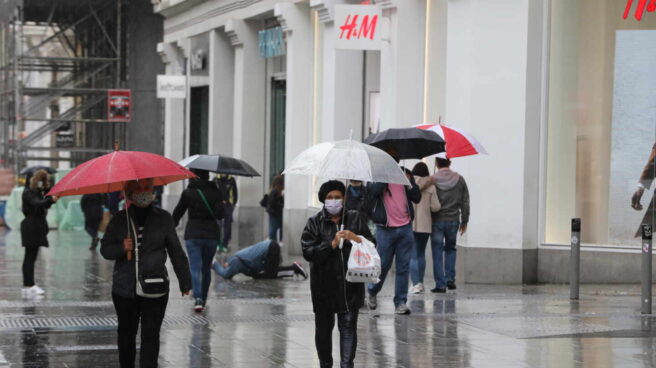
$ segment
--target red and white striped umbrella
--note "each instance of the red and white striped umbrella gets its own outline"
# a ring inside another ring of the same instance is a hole
[[[488,154],[484,147],[478,140],[468,133],[456,128],[446,126],[441,124],[425,123],[413,126],[424,130],[430,130],[436,132],[446,142],[446,157],[451,158],[467,156],[479,154]]]

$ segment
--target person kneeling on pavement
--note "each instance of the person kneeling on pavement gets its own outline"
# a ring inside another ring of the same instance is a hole
[[[289,266],[280,266],[282,260],[280,250],[280,246],[277,241],[268,239],[242,249],[231,256],[222,264],[218,262],[214,262],[212,267],[222,278],[229,279],[240,273],[255,278],[275,278],[292,277],[295,275],[300,275],[305,279],[308,275],[304,268],[297,261]]]
[[[324,208],[308,220],[302,234],[301,243],[304,258],[311,263],[310,275],[312,302],[315,315],[315,343],[321,367],[332,367],[332,333],[334,326],[336,313],[340,335],[341,367],[353,367],[357,343],[357,325],[358,311],[364,304],[364,284],[346,281],[347,266],[352,246],[351,242],[358,242],[360,235],[373,242],[375,241],[367,225],[366,217],[356,210],[345,211],[344,230],[337,230],[342,223],[343,201],[346,189],[343,183],[336,181],[324,182],[319,191],[319,200],[324,204]]]

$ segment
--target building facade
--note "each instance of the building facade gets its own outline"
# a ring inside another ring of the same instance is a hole
[[[186,75],[188,98],[165,100],[165,155],[177,160],[194,153],[224,154],[244,159],[264,175],[260,178],[239,178],[240,200],[236,214],[235,233],[239,245],[246,245],[265,237],[265,213],[258,203],[274,175],[305,148],[320,142],[351,138],[359,140],[374,131],[438,121],[466,130],[481,140],[490,154],[456,159],[452,167],[467,179],[472,207],[469,229],[459,241],[458,278],[466,282],[501,283],[566,282],[571,218],[581,217],[583,225],[582,281],[587,282],[629,282],[639,280],[640,239],[633,236],[640,223],[650,218],[651,180],[641,177],[655,139],[656,100],[649,63],[655,61],[656,14],[640,11],[638,2],[619,0],[382,0],[370,2],[383,12],[379,25],[381,41],[379,50],[347,50],[335,48],[336,39],[346,24],[336,23],[336,8],[344,4],[358,5],[361,1],[335,0],[160,0],[153,9],[164,17],[164,40],[157,46],[169,75]],[[283,239],[288,254],[300,254],[299,237],[307,218],[317,210],[316,191],[320,178],[286,177]],[[172,208],[182,189],[182,184],[168,186],[164,204]],[[641,210],[630,207],[639,182],[646,186]]]

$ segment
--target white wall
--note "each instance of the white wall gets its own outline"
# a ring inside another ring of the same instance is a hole
[[[528,0],[460,0],[448,2],[446,123],[467,130],[480,139],[490,155],[455,159],[453,169],[464,175],[468,183],[471,200],[471,216],[468,233],[459,242],[468,247],[522,248],[523,217],[525,116],[527,55]]]

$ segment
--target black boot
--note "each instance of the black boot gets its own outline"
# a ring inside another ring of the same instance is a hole
[[[92,241],[89,250],[96,250],[99,240],[99,238],[95,237],[96,238],[92,238]]]

